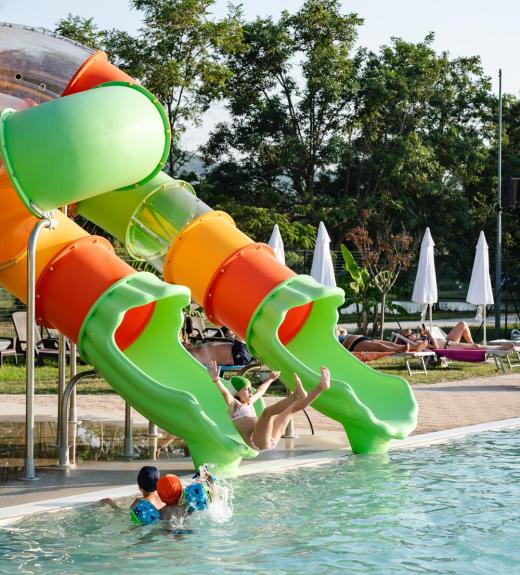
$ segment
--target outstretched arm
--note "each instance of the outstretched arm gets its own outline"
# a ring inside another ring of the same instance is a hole
[[[261,383],[258,387],[256,391],[251,398],[251,403],[254,403],[258,399],[264,395],[267,391],[269,387],[274,381],[278,379],[280,375],[280,371],[276,372],[272,371],[266,380]]]
[[[219,376],[219,370],[217,362],[212,359],[209,363],[207,370],[213,382],[214,382],[226,401],[227,405],[231,405],[236,401],[224,384],[222,382]]]

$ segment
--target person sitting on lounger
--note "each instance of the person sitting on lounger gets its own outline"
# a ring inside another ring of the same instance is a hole
[[[375,339],[361,335],[351,335],[347,334],[342,344],[349,352],[358,351],[381,352],[401,353],[402,352],[414,352],[423,351],[427,346],[427,342],[419,341],[412,343],[399,344],[382,340]]]
[[[421,340],[426,342],[429,349],[458,349],[481,350],[497,350],[514,351],[515,347],[515,343],[510,343],[498,345],[485,345],[474,343],[468,324],[464,321],[460,321],[452,328],[445,338],[441,337],[433,337],[429,329],[423,324],[418,335],[409,330],[404,330],[400,333],[408,340],[417,341]]]

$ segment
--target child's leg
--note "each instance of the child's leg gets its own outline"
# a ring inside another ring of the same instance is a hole
[[[259,449],[268,449],[271,444],[271,439],[273,431],[273,425],[274,419],[282,416],[288,421],[294,412],[292,408],[294,404],[307,398],[307,394],[303,387],[299,378],[295,377],[295,391],[289,396],[272,405],[265,408],[255,425],[254,430],[252,435],[254,443]]]
[[[314,389],[308,393],[306,397],[297,400],[283,412],[274,418],[272,425],[271,435],[274,442],[277,443],[284,431],[290,419],[295,413],[304,409],[308,406],[324,391],[330,388],[330,373],[328,368],[322,367],[320,381]],[[298,377],[295,373],[295,380],[299,381]]]

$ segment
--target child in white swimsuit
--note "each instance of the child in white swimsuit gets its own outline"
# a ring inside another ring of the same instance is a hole
[[[259,452],[275,448],[288,423],[296,412],[304,409],[322,392],[330,388],[330,376],[328,368],[322,366],[320,380],[317,386],[308,393],[304,389],[298,376],[294,373],[295,385],[295,390],[291,395],[264,409],[261,415],[257,417],[254,407],[255,401],[264,395],[269,387],[279,376],[281,372],[273,372],[256,390],[252,388],[249,379],[239,376],[232,376],[227,387],[219,376],[219,369],[216,361],[211,361],[208,367],[209,374],[223,396],[228,406],[229,415],[245,442],[252,448]]]

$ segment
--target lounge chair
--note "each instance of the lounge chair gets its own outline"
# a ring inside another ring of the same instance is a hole
[[[59,354],[58,341],[51,337],[42,337],[41,327],[35,324],[34,332],[35,352],[38,364],[42,365],[44,357],[52,357],[57,359]],[[16,334],[16,351],[21,354],[25,354],[27,345],[27,336],[26,325],[27,317],[25,311],[17,311],[12,314],[12,319]]]
[[[202,317],[190,316],[186,316],[185,321],[185,327],[186,333],[190,341],[194,343],[199,341],[203,343],[211,341],[225,340],[224,334],[220,328],[207,328]]]
[[[0,368],[3,364],[4,358],[9,357],[14,358],[15,365],[17,362],[16,338],[10,338],[2,337],[0,340]]]

